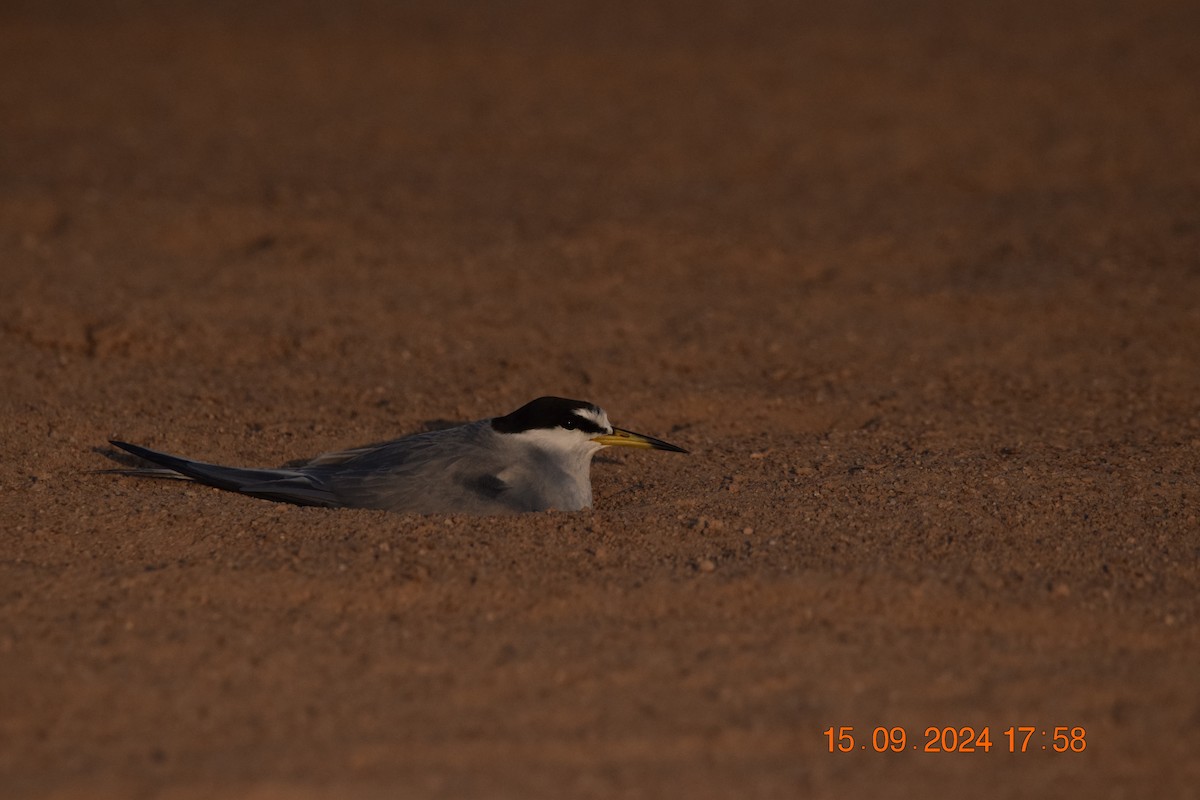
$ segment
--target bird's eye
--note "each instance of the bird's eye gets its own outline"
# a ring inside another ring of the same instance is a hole
[[[573,419],[568,419],[562,423],[561,427],[568,430],[573,430],[577,428],[577,421]]]

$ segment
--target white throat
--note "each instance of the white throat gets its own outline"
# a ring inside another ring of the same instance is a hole
[[[592,458],[603,447],[590,440],[585,434],[557,429],[536,429],[504,436],[509,446],[517,450],[516,457],[509,462],[513,464],[499,476],[508,482],[530,488],[550,506],[567,512],[591,506],[592,500],[590,470]]]

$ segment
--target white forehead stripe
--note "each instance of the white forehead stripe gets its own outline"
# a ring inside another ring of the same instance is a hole
[[[602,429],[607,431],[611,429],[606,413],[602,409],[585,407],[574,409],[573,413],[593,423]]]

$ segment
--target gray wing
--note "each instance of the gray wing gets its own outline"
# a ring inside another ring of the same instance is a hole
[[[424,513],[471,513],[488,514],[540,510],[546,506],[528,492],[515,491],[503,477],[508,462],[496,449],[486,420],[457,427],[418,434],[382,444],[321,455],[300,466],[276,469],[256,469],[220,466],[167,454],[116,440],[112,444],[166,469],[153,471],[135,470],[130,474],[151,474],[157,477],[183,477],[224,490],[275,501],[311,506],[365,508]]]
[[[304,469],[320,479],[342,506],[374,508],[425,513],[475,513],[490,514],[532,510],[530,500],[513,491],[502,475],[508,465],[504,457],[494,448],[486,420],[457,427],[418,434],[374,447],[321,456]]]
[[[161,465],[166,470],[130,470],[128,474],[158,477],[184,477],[216,488],[271,500],[311,506],[336,507],[342,505],[328,487],[315,475],[302,469],[253,469],[221,466],[175,456],[113,439],[111,444],[143,459]]]

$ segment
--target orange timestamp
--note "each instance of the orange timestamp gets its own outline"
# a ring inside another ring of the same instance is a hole
[[[911,741],[905,726],[875,726],[868,737],[859,739],[853,726],[831,726],[823,732],[829,753],[871,752],[882,753],[896,753],[913,751],[928,753],[990,753],[994,746],[998,752],[1017,753],[1038,752],[1081,753],[1087,749],[1086,730],[1081,726],[1010,726],[999,733],[994,743],[990,725],[977,728],[970,726],[926,727],[922,736]]]

